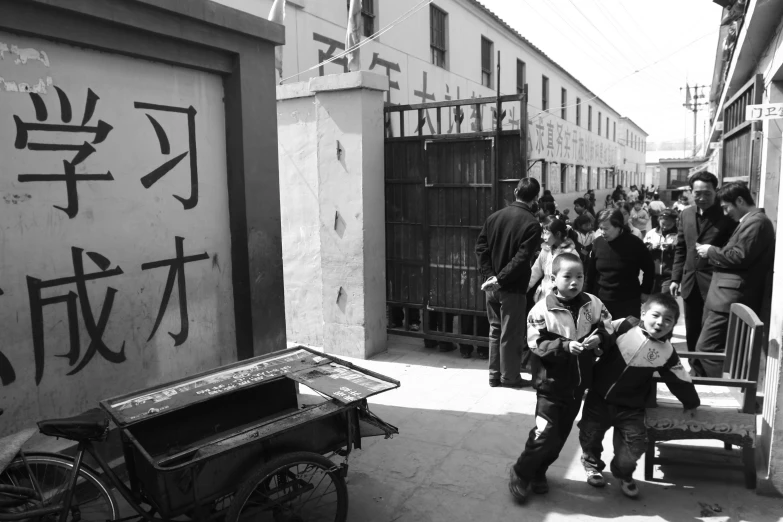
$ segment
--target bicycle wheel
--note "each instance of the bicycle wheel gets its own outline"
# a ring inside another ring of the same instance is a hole
[[[0,476],[0,484],[4,484],[35,489],[32,478],[37,482],[42,494],[42,501],[31,501],[12,508],[3,509],[3,513],[23,513],[29,510],[64,502],[74,465],[73,461],[58,455],[33,454],[25,456],[29,469],[25,465],[21,457],[15,458]],[[100,522],[119,519],[118,505],[111,492],[95,471],[82,464],[79,471],[67,520],[74,521]],[[55,512],[42,520],[59,520],[59,514]]]
[[[330,460],[319,454],[307,452],[296,452],[279,457],[258,467],[238,490],[233,499],[226,518],[227,522],[247,521],[264,522],[344,522],[347,516],[348,502],[348,495],[345,481],[338,467]]]

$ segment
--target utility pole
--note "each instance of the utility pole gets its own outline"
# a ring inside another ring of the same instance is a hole
[[[708,102],[699,102],[700,98],[705,98],[704,89],[711,87],[707,85],[700,85],[690,86],[686,83],[685,87],[680,89],[680,91],[685,90],[686,92],[686,101],[683,105],[686,109],[693,112],[693,156],[696,156],[698,152],[697,145],[697,115],[699,110],[703,107],[708,105]]]

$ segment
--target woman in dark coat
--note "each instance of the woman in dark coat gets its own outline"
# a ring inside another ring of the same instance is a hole
[[[653,289],[655,270],[653,258],[642,240],[632,234],[625,224],[623,215],[619,210],[605,209],[599,213],[596,220],[600,234],[594,241],[587,268],[587,291],[600,298],[614,319],[631,316],[639,317],[641,304]],[[643,278],[640,284],[639,273],[643,272]]]

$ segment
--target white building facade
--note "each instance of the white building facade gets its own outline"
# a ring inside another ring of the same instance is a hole
[[[362,35],[371,35],[399,19],[397,26],[361,46],[361,68],[388,76],[391,85],[386,101],[396,105],[494,96],[498,89],[502,95],[519,93],[526,83],[528,87],[528,156],[531,175],[538,178],[547,189],[568,202],[589,189],[602,192],[618,184],[627,185],[644,183],[646,133],[628,118],[621,115],[480,3],[473,0],[437,0],[426,6],[419,0],[363,0]],[[324,65],[317,64],[344,51],[347,20],[347,0],[288,0],[286,10],[286,42],[283,60],[283,83],[303,81],[316,76],[347,71],[347,59],[343,57]],[[272,0],[217,0],[226,5],[261,15],[269,12]],[[520,115],[512,108],[503,120],[503,127],[518,128]],[[483,119],[483,129],[491,128],[492,116],[488,111],[480,116],[467,110],[466,119]],[[433,117],[424,124],[423,133],[436,133]]]

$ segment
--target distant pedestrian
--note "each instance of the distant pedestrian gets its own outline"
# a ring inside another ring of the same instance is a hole
[[[652,292],[654,279],[654,264],[651,255],[641,239],[632,235],[624,220],[622,213],[616,210],[606,210],[599,212],[597,219],[598,226],[603,236],[595,239],[587,270],[587,291],[598,296],[613,316],[622,317],[639,310],[642,302]],[[639,282],[639,272],[643,272],[643,282]]]
[[[586,263],[594,241],[595,240],[594,221],[593,216],[588,213],[584,213],[577,218],[574,222],[573,227],[577,235],[577,246],[580,250],[580,257],[584,263]]]
[[[624,191],[622,185],[617,185],[611,196],[613,200],[614,201],[616,202],[627,199]]]
[[[609,428],[613,428],[614,457],[610,464],[611,473],[619,480],[622,494],[634,499],[640,494],[633,477],[637,462],[647,449],[645,418],[645,408],[655,395],[654,373],[658,373],[669,389],[684,405],[686,417],[692,418],[700,402],[697,392],[670,341],[671,335],[679,315],[679,305],[671,295],[659,293],[651,296],[642,307],[640,320],[634,317],[613,320],[612,325],[616,341],[604,347],[604,353],[594,367],[592,384],[586,398],[579,426],[579,438],[583,453],[581,459],[587,475],[587,483],[595,487],[605,487],[605,481],[602,472],[606,465],[601,459],[604,435]]]
[[[577,217],[581,215],[586,212],[593,214],[589,207],[589,201],[585,198],[578,198],[573,201],[574,209],[575,213]]]
[[[486,293],[487,318],[490,324],[489,337],[489,386],[520,387],[527,383],[521,377],[520,368],[525,332],[526,295],[531,274],[531,265],[541,237],[541,227],[533,209],[538,199],[540,188],[539,182],[534,178],[522,178],[514,190],[515,200],[512,204],[488,217],[478,237],[475,250],[480,272],[486,281],[481,287]]]
[[[633,201],[633,207],[630,213],[632,225],[644,233],[649,229],[650,219],[648,212],[643,207],[643,201],[638,199]]]
[[[535,415],[535,426],[530,432],[524,450],[509,471],[509,490],[518,502],[526,502],[529,488],[540,494],[548,492],[547,470],[557,459],[567,439],[580,408],[585,390],[590,386],[593,365],[601,347],[611,340],[611,317],[599,298],[583,292],[583,266],[577,255],[565,253],[555,258],[552,267],[554,291],[532,308],[527,320],[527,343],[533,355],[533,371],[537,400]]]
[[[630,204],[626,202],[618,202],[617,205],[622,214],[626,225],[632,234],[640,239],[644,239],[644,234],[639,228],[635,227],[632,223],[631,216],[632,208]]]
[[[674,204],[672,208],[673,208],[679,213],[690,207],[690,204],[687,195],[683,194],[678,198],[678,201]]]
[[[654,292],[664,292],[669,293],[670,289],[675,249],[677,244],[678,234],[676,225],[677,221],[677,213],[671,209],[665,209],[659,218],[659,227],[651,230],[646,234],[644,241],[651,253],[655,264],[655,273]]]
[[[651,224],[652,228],[658,228],[658,218],[663,210],[667,208],[665,204],[661,201],[658,193],[657,192],[653,194],[653,198],[649,205],[648,211],[651,218]]]
[[[640,193],[636,186],[637,185],[632,185],[628,194],[628,200],[632,203],[640,199]]]
[[[723,212],[739,224],[725,246],[719,247],[697,243],[696,248],[699,256],[708,260],[714,268],[711,282],[705,303],[705,312],[702,329],[696,347],[696,351],[725,353],[729,313],[731,304],[740,303],[749,307],[757,314],[761,314],[762,305],[771,285],[768,278],[773,268],[775,248],[775,227],[762,209],[757,208],[748,187],[743,183],[727,183],[717,193]],[[695,375],[710,377],[722,377],[723,360],[704,359],[693,361],[692,370]]]

